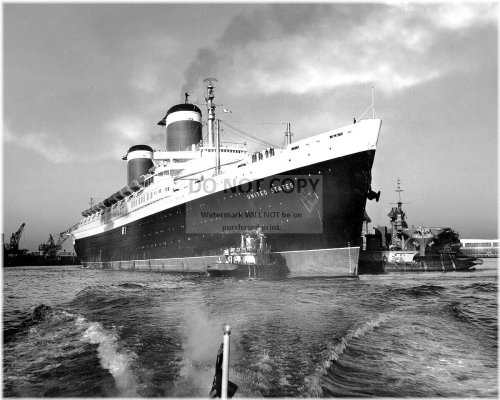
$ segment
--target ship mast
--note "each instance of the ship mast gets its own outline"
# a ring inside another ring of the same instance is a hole
[[[288,145],[292,143],[291,135],[292,137],[291,128],[291,124],[289,123],[287,123],[287,130],[285,134],[286,140],[286,145]]]
[[[392,208],[390,213],[387,215],[390,217],[392,228],[391,246],[395,248],[403,249],[404,242],[403,233],[408,227],[406,220],[406,216],[402,208],[401,192],[404,192],[401,188],[400,181],[400,177],[397,180],[397,187],[396,192],[398,193],[398,197],[397,208]]]
[[[374,92],[374,88],[372,85],[372,118],[375,119],[375,107]],[[398,179],[398,188],[399,186],[399,177]]]
[[[403,191],[400,186],[400,178],[397,178],[397,187],[396,191],[398,194],[398,198],[399,200],[397,204],[398,204],[398,208],[401,208],[402,204],[401,197],[401,192],[403,192]]]
[[[208,146],[213,148],[214,144],[214,137],[215,135],[216,158],[215,168],[214,175],[215,176],[220,174],[220,131],[219,133],[220,120],[215,120],[215,105],[213,102],[214,96],[215,98],[212,82],[219,82],[214,78],[207,78],[203,81],[208,83],[206,101],[208,113],[208,122],[207,126],[208,130]]]
[[[214,174],[215,176],[220,174],[220,130],[219,132],[220,126],[220,121],[221,120],[217,119],[216,124],[215,147],[216,145],[216,163],[215,170]]]
[[[207,78],[203,81],[208,83],[207,90],[206,102],[208,113],[208,146],[211,147],[214,145],[214,136],[215,114],[215,104],[212,102],[215,96],[213,91],[214,87],[211,82],[219,82],[214,78]]]

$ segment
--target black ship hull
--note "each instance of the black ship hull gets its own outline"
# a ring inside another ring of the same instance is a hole
[[[460,271],[469,271],[474,270],[474,266],[478,264],[474,258],[465,258],[443,257],[425,257],[413,263],[405,263],[401,264],[393,263],[387,263],[384,268],[386,272],[437,272]]]
[[[440,272],[463,271],[470,271],[474,270],[474,266],[482,264],[482,260],[472,257],[458,257],[454,255],[436,255],[416,256],[412,262],[395,262],[387,261],[389,251],[361,251],[358,264],[359,274],[376,274],[406,272]]]
[[[368,193],[371,188],[371,170],[376,150],[366,151],[283,172],[279,175],[321,175],[323,184],[322,233],[269,233],[268,242],[272,252],[281,253],[285,258],[292,275],[324,276],[357,275],[357,261],[359,250],[364,212]],[[163,271],[194,272],[205,273],[207,265],[215,263],[222,249],[232,245],[240,236],[239,232],[231,233],[186,233],[186,211],[197,206],[197,202],[187,202],[106,232],[75,240],[75,250],[83,265],[87,267],[127,269],[143,269]],[[207,194],[207,201],[221,200],[222,192]]]

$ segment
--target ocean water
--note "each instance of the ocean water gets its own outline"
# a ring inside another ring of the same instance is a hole
[[[3,268],[3,396],[9,397],[207,397],[212,384],[216,354],[223,337],[223,323],[231,324],[230,380],[239,386],[236,397],[498,397],[498,260],[488,260],[475,272],[390,274],[346,279],[323,278],[267,280],[223,278],[157,273],[81,269],[77,266]]]

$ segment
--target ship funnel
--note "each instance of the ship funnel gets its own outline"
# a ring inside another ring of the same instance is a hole
[[[166,115],[157,125],[166,126],[166,151],[172,151],[185,150],[189,147],[202,141],[202,115],[200,110],[196,105],[185,102],[174,106],[169,109]]]
[[[136,145],[129,148],[127,155],[122,159],[127,160],[127,184],[135,180],[139,180],[140,177],[147,174],[149,170],[153,165],[153,150],[150,146],[144,145]]]

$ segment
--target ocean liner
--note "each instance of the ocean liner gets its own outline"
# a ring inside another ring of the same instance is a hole
[[[127,161],[127,181],[125,186],[104,200],[83,211],[81,220],[72,232],[75,250],[84,267],[99,268],[205,273],[207,266],[216,262],[222,250],[238,241],[242,231],[260,229],[266,234],[271,252],[282,254],[292,276],[356,276],[364,213],[367,199],[379,199],[371,187],[371,172],[381,125],[381,119],[363,117],[351,124],[292,143],[289,125],[284,148],[269,147],[257,152],[249,152],[244,144],[221,143],[219,137],[219,120],[215,118],[214,79],[207,79],[205,102],[207,109],[207,138],[203,140],[201,111],[197,105],[185,101],[170,108],[158,124],[166,128],[166,150],[154,151],[149,145],[139,144],[131,147],[123,159]]]

